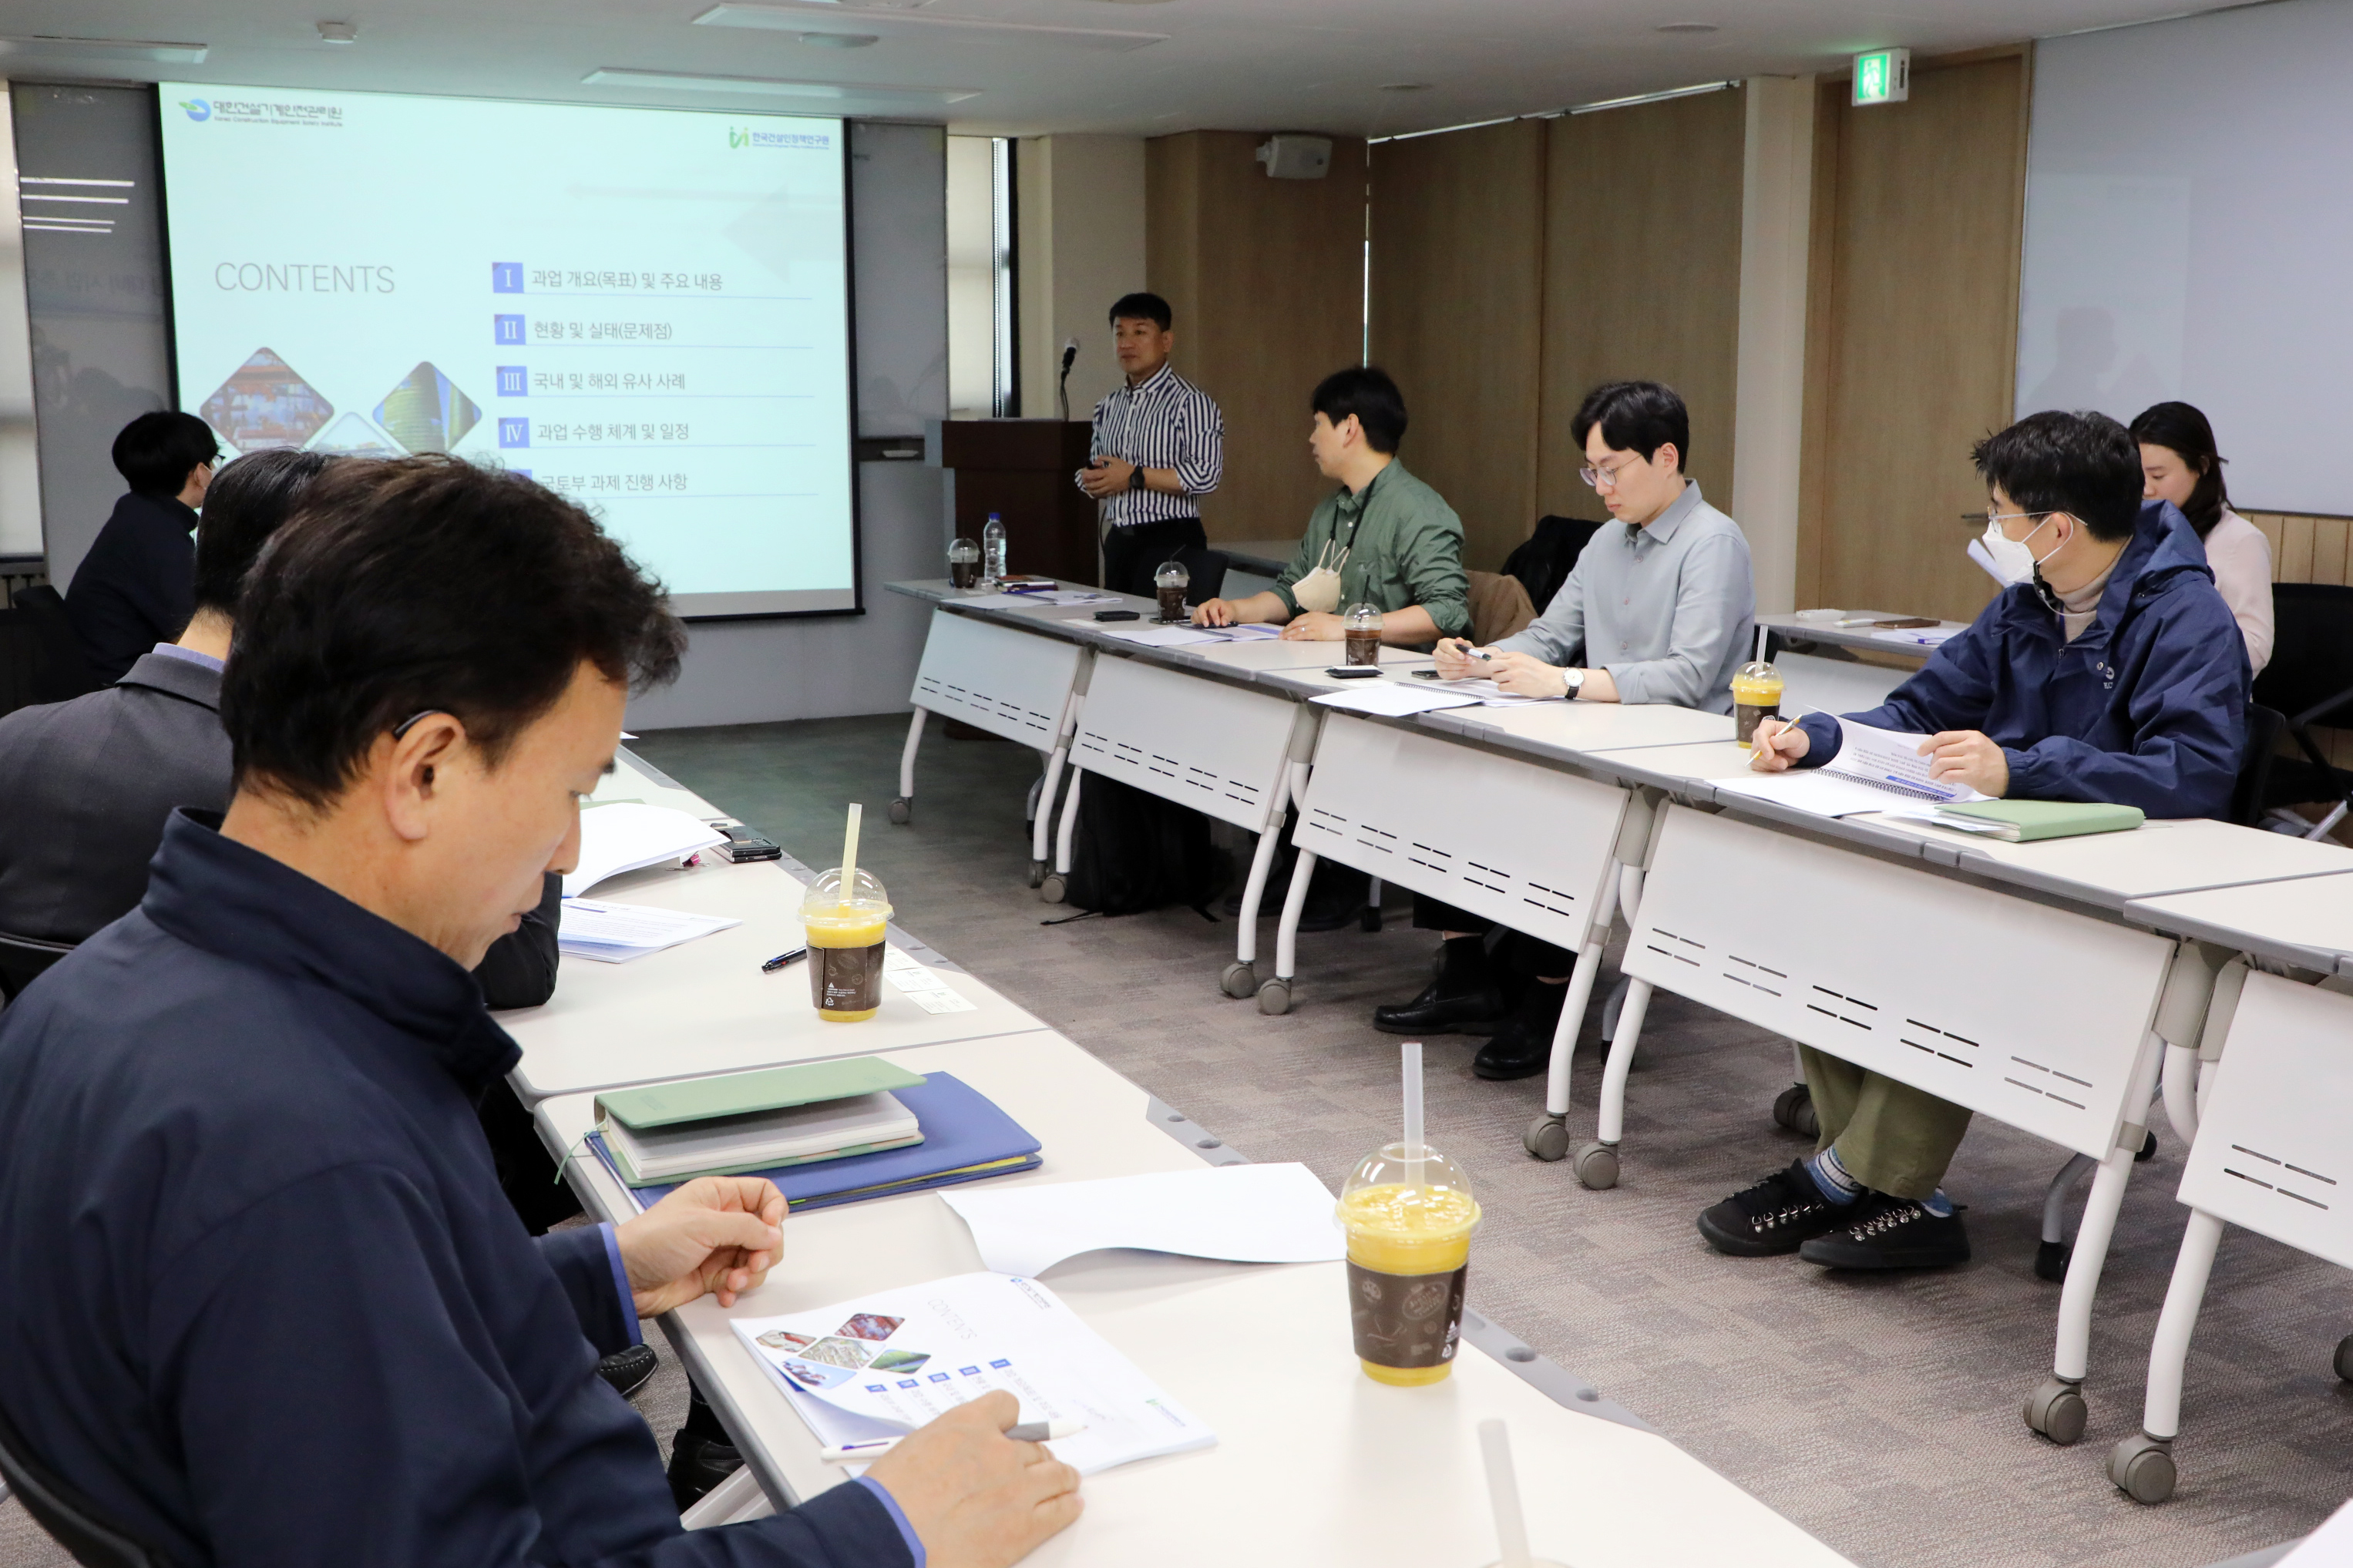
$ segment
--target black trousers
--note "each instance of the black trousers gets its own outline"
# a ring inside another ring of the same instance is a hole
[[[1198,553],[1207,549],[1206,534],[1198,516],[1109,528],[1103,542],[1103,587],[1148,598],[1155,596],[1154,575],[1162,563]],[[1188,591],[1187,603],[1198,602],[1196,596]]]
[[[1577,956],[1569,951],[1505,928],[1503,942],[1510,949],[1508,955],[1498,951],[1496,957],[1508,957],[1511,971],[1523,976],[1560,978],[1572,971]],[[1497,923],[1431,897],[1415,894],[1412,922],[1416,928],[1468,934],[1485,934],[1498,931]]]

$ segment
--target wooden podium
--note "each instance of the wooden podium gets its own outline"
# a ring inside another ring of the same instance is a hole
[[[1077,488],[1072,475],[1088,461],[1091,426],[1081,420],[993,418],[926,422],[926,462],[952,470],[955,535],[979,542],[990,512],[998,513],[1008,531],[1008,570],[1045,575],[1068,584],[1099,585],[1098,504]]]

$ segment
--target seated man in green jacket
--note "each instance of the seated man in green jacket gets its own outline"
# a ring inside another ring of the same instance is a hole
[[[1310,447],[1320,472],[1342,487],[1317,505],[1298,549],[1271,590],[1238,599],[1212,598],[1194,609],[1196,624],[1282,623],[1284,639],[1340,641],[1345,610],[1366,602],[1383,612],[1382,640],[1388,645],[1426,647],[1442,637],[1468,636],[1471,623],[1460,518],[1436,491],[1409,472],[1396,455],[1409,418],[1395,381],[1377,367],[1354,365],[1327,376],[1313,392]],[[1336,930],[1356,919],[1368,888],[1365,874],[1338,865],[1319,866],[1298,929],[1310,931]],[[1285,826],[1282,854],[1260,908],[1266,914],[1280,910],[1293,858]],[[1228,900],[1228,913],[1240,914],[1240,895]]]
[[[1196,624],[1282,623],[1284,639],[1341,641],[1343,612],[1366,602],[1382,612],[1385,644],[1425,648],[1441,637],[1468,636],[1471,624],[1460,519],[1437,492],[1408,471],[1396,454],[1409,421],[1404,401],[1393,379],[1375,366],[1355,366],[1334,373],[1317,386],[1310,401],[1314,418],[1308,441],[1320,472],[1343,487],[1317,506],[1297,551],[1271,590],[1237,600],[1212,598],[1194,609]]]

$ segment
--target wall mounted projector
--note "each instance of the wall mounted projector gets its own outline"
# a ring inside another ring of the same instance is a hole
[[[1265,166],[1269,176],[1281,179],[1317,179],[1325,176],[1330,168],[1332,145],[1330,139],[1312,136],[1277,134],[1259,145],[1255,159]]]

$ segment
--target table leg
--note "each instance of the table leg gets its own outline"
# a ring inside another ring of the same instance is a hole
[[[2192,1209],[2154,1337],[2150,1354],[2142,1431],[2120,1441],[2111,1452],[2107,1471],[2112,1481],[2141,1503],[2166,1501],[2173,1491],[2178,1475],[2170,1447],[2179,1430],[2180,1405],[2188,1351],[2223,1229],[2221,1218]]]
[[[914,793],[914,764],[928,715],[927,710],[916,706],[913,710],[908,732],[903,745],[900,769],[900,795],[889,805],[888,816],[893,824],[903,825],[911,820],[913,796]]]

